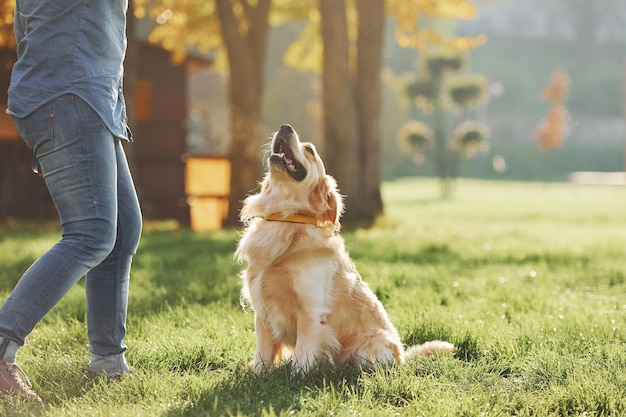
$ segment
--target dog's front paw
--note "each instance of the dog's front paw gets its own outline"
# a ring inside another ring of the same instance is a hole
[[[292,358],[292,373],[297,374],[307,374],[314,368],[317,363],[317,356],[308,352],[304,351],[296,352]]]
[[[269,374],[271,366],[262,361],[250,361],[249,365],[251,369],[255,374],[260,376]]]
[[[292,373],[297,374],[307,374],[322,364],[334,365],[334,361],[326,352],[318,353],[306,352],[302,351],[295,354],[292,358],[291,365],[292,363]]]

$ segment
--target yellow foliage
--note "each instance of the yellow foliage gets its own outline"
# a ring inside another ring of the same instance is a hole
[[[180,61],[185,55],[189,46],[195,47],[202,52],[214,51],[216,67],[226,66],[226,56],[221,37],[221,24],[216,8],[216,0],[134,0],[134,13],[137,18],[148,17],[156,22],[149,38],[150,42],[158,43],[172,52],[175,59]],[[396,19],[396,38],[400,46],[424,49],[431,45],[435,45],[452,50],[467,50],[482,44],[487,40],[484,36],[447,38],[432,29],[421,27],[420,23],[425,19],[473,19],[476,15],[476,7],[472,0],[386,0],[386,13]],[[285,52],[284,59],[287,64],[303,71],[311,71],[320,72],[323,48],[320,33],[320,20],[317,0],[272,0],[269,22],[273,27],[291,21],[308,21],[309,24],[300,37]],[[358,19],[353,0],[347,0],[348,35],[352,41],[356,38]],[[234,11],[237,16],[240,33],[246,33],[248,26],[242,2],[247,1],[254,7],[255,0],[233,0]]]
[[[222,46],[221,25],[214,1],[196,0],[134,0],[134,13],[137,18],[147,17],[154,21],[155,25],[148,37],[150,42],[159,44],[172,53],[173,60],[180,62],[186,56],[188,47],[192,46],[204,53],[223,50]],[[223,55],[217,54],[216,59],[218,64],[223,61]]]
[[[134,14],[139,18],[148,17],[156,22],[154,29],[150,32],[149,40],[162,46],[172,52],[174,59],[179,61],[183,59],[189,46],[193,46],[203,53],[214,51],[215,65],[219,68],[224,68],[228,65],[221,35],[221,23],[217,13],[215,1],[199,0],[134,0]],[[486,36],[446,38],[436,31],[421,26],[420,22],[426,19],[473,19],[476,15],[476,7],[472,0],[387,0],[386,5],[387,14],[396,18],[396,38],[400,46],[423,50],[432,45],[451,50],[469,50],[486,42]],[[269,23],[274,26],[296,20],[309,21],[308,25],[299,38],[289,46],[283,57],[286,64],[302,71],[320,72],[323,49],[320,33],[320,19],[317,0],[272,0],[270,19]],[[348,35],[353,41],[356,37],[358,20],[353,1],[347,1]],[[241,33],[245,33],[249,29],[241,1],[233,1]]]
[[[311,17],[310,22],[298,39],[290,45],[284,54],[283,59],[286,65],[304,72],[311,71],[318,73],[322,73],[322,62],[323,46],[320,33],[320,18],[319,11],[316,9],[311,11]]]
[[[218,14],[216,0],[134,0],[134,13],[137,18],[148,17],[156,22],[149,36],[149,41],[161,45],[171,52],[175,61],[181,61],[186,55],[189,47],[194,47],[203,53],[212,53],[214,68],[223,69],[227,67],[227,54],[223,42],[221,30],[221,22]],[[306,20],[313,21],[317,12],[317,0],[272,0],[269,22],[272,25],[279,25],[292,20]],[[234,0],[232,3],[233,11],[237,19],[239,32],[243,34],[247,33],[249,25],[245,12],[244,1],[251,7],[257,6],[255,0]],[[308,54],[303,51],[296,51],[296,56],[304,59],[296,59],[303,62],[308,59]],[[313,60],[316,55],[314,53],[309,60]],[[308,66],[314,65],[308,62]]]
[[[389,0],[387,4],[389,14],[396,19],[395,36],[398,43],[401,47],[423,50],[432,45],[454,50],[469,50],[486,42],[486,38],[483,34],[476,37],[455,37],[447,40],[436,32],[419,26],[424,19],[471,19],[475,18],[477,10],[472,0]]]
[[[298,39],[291,44],[283,56],[285,64],[301,71],[311,71],[315,73],[321,73],[322,69],[323,51],[323,43],[321,35],[321,18],[316,1],[312,2],[307,0],[309,7],[307,15],[308,25]],[[346,23],[349,40],[356,40],[358,29],[358,15],[352,1],[348,1],[346,12]],[[350,52],[351,58],[357,54],[353,44],[351,45]],[[288,3],[291,0],[281,0]]]
[[[15,46],[15,39],[13,33],[14,12],[15,6],[15,0],[9,0],[0,2],[0,46]]]
[[[300,0],[296,1],[292,0],[272,0],[270,18],[270,25],[274,26],[278,26],[291,21],[306,21],[316,17],[313,15],[318,14],[317,4],[318,6],[318,0]]]
[[[420,26],[420,22],[426,19],[472,19],[476,17],[477,9],[472,0],[386,0],[386,14],[395,18],[395,34],[396,40],[401,47],[412,48],[423,50],[433,45],[452,51],[465,51],[486,43],[486,37],[482,35],[471,37],[457,37],[445,38],[440,32]],[[291,20],[308,20],[309,24],[298,40],[292,43],[283,56],[286,64],[302,71],[320,72],[323,48],[321,38],[319,34],[320,26],[319,13],[317,9],[317,2],[312,0],[304,0],[298,3],[291,0],[273,0],[280,5],[282,11],[281,18],[274,16],[272,21],[276,24]],[[354,40],[356,36],[358,20],[353,1],[347,1],[347,23],[350,39]],[[276,12],[278,7],[274,7],[272,12]]]
[[[134,14],[139,19],[147,17],[155,21],[155,25],[149,36],[151,42],[158,43],[172,52],[175,60],[182,60],[187,52],[187,47],[193,46],[202,52],[215,51],[216,66],[225,65],[226,61],[221,35],[221,23],[217,13],[215,1],[203,0],[133,0]],[[386,0],[387,14],[396,18],[396,39],[401,46],[422,49],[434,44],[451,50],[467,50],[482,44],[487,40],[484,36],[470,37],[454,37],[446,40],[438,32],[418,26],[423,19],[473,19],[476,14],[476,7],[472,0]],[[300,38],[290,46],[284,57],[287,63],[301,70],[319,71],[321,65],[322,47],[319,32],[318,0],[273,0],[269,23],[274,26],[295,20],[308,21],[309,25]],[[15,0],[0,1],[0,45],[9,45],[14,44],[12,29]],[[347,2],[348,29],[350,38],[355,39],[358,19],[356,14],[353,0]],[[241,32],[247,31],[247,23],[241,1],[233,1]],[[255,0],[247,0],[254,6]]]

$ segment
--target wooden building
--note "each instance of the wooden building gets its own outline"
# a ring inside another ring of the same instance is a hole
[[[189,202],[195,200],[186,194],[185,164],[189,157],[186,153],[187,85],[187,74],[193,66],[190,62],[179,65],[173,64],[169,53],[158,47],[147,43],[140,43],[137,50],[137,65],[132,106],[134,118],[129,122],[135,141],[125,145],[145,219],[174,219],[185,225],[191,225],[191,208]],[[11,62],[0,70],[0,217],[31,218],[50,218],[56,215],[42,179],[32,173],[30,165],[32,154],[17,134],[12,121],[5,113]],[[5,58],[14,56],[15,51],[2,51],[0,55]],[[222,196],[217,196],[220,202],[229,201]],[[224,166],[223,158],[217,163],[220,167]],[[205,60],[201,65],[209,65]],[[216,228],[213,221],[211,228]]]
[[[35,175],[31,169],[32,153],[19,136],[15,128],[11,117],[6,114],[7,92],[10,80],[10,72],[15,56],[15,51],[9,48],[2,48],[0,52],[0,220],[6,217],[29,218],[47,218],[54,215],[54,209],[51,204],[47,190],[41,178]]]
[[[189,209],[186,202],[184,173],[185,167],[184,156],[186,152],[186,125],[187,111],[186,78],[187,72],[186,65],[173,65],[169,53],[158,47],[148,44],[141,44],[138,51],[138,63],[134,102],[134,120],[131,126],[135,141],[127,146],[136,185],[141,202],[144,216],[151,219],[175,219],[184,224],[189,224]]]

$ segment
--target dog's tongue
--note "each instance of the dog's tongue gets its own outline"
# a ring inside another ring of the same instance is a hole
[[[283,153],[284,154],[281,154],[282,159],[288,164],[291,164],[293,161],[289,158]]]

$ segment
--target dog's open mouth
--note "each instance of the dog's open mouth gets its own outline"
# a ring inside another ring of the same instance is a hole
[[[306,176],[307,172],[303,165],[296,159],[287,141],[281,137],[277,137],[273,143],[272,154],[270,157],[270,163],[273,164],[282,166],[291,177],[298,181],[302,181]]]

